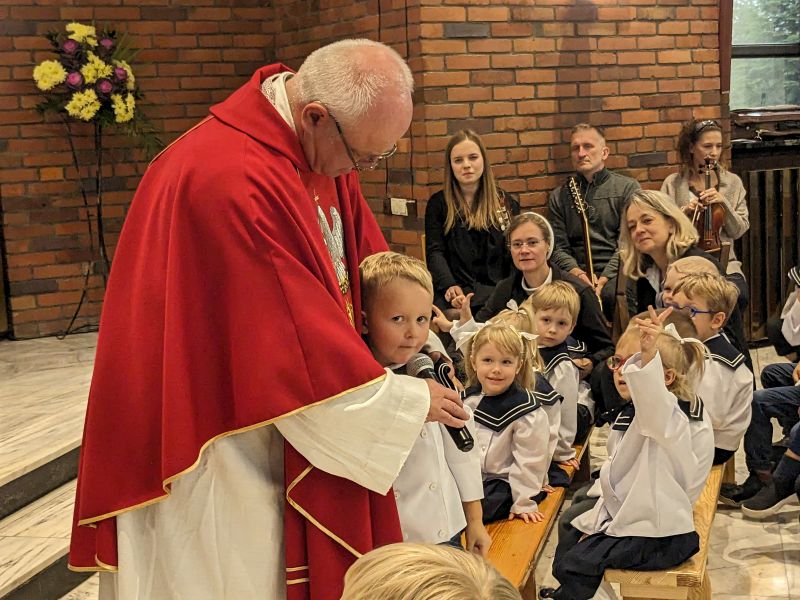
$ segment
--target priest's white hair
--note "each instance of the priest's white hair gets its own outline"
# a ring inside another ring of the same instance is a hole
[[[386,93],[396,96],[411,95],[413,91],[413,76],[404,59],[394,50],[384,44],[366,39],[346,39],[321,47],[310,54],[297,71],[296,80],[298,84],[299,101],[304,105],[317,100],[325,105],[340,122],[352,124],[367,113]],[[376,50],[388,59],[388,69],[386,61],[375,60]]]

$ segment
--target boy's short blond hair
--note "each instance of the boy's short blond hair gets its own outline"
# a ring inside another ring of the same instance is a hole
[[[723,312],[727,320],[735,308],[739,293],[739,289],[724,277],[718,274],[713,275],[704,273],[692,273],[683,277],[673,290],[673,296],[678,293],[683,293],[689,301],[698,298],[705,300],[709,309],[715,313]]]
[[[521,600],[521,596],[514,586],[486,561],[476,554],[447,546],[410,543],[397,543],[378,548],[360,557],[346,572],[342,600]]]
[[[577,322],[581,306],[581,302],[580,297],[573,287],[568,283],[563,281],[554,281],[538,288],[523,302],[523,306],[529,306],[533,313],[543,310],[564,309],[568,312],[572,321],[573,328]]]
[[[678,259],[669,264],[668,269],[675,269],[677,273],[684,275],[696,273],[704,273],[712,275],[718,275],[719,271],[714,263],[707,259],[701,256],[686,256]]]
[[[362,302],[365,306],[375,295],[378,289],[385,286],[398,279],[404,279],[418,284],[432,295],[434,294],[431,274],[422,261],[416,258],[390,251],[383,251],[364,258],[359,267],[361,283],[361,292]]]

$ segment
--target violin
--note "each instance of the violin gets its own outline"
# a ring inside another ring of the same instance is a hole
[[[711,203],[704,206],[699,200],[692,217],[692,222],[699,235],[698,247],[707,252],[718,255],[721,249],[721,242],[720,233],[725,219],[725,208],[719,203]],[[705,156],[705,165],[702,171],[705,176],[705,189],[711,189],[711,173],[717,168],[710,156]]]

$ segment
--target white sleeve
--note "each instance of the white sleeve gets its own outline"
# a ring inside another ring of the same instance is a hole
[[[540,493],[545,482],[550,461],[547,445],[548,427],[548,421],[543,409],[538,409],[516,420],[511,426],[513,430],[513,438],[511,442],[513,461],[509,473],[509,482],[514,502],[511,511],[518,514],[525,512],[534,512],[538,510],[538,504],[530,498]]]
[[[458,449],[444,425],[440,425],[443,441],[445,459],[448,467],[455,481],[462,502],[466,502],[483,499],[484,495],[481,468],[481,454],[478,446],[475,422],[470,409],[464,406],[470,416],[466,426],[475,441],[474,447],[469,452],[464,452]]]
[[[383,381],[345,394],[337,399],[331,400],[279,420],[275,425],[289,443],[314,466],[334,475],[349,479],[366,488],[384,495],[392,485],[412,448],[424,424],[430,405],[429,389],[424,380],[395,374],[387,369],[387,376]]]
[[[787,301],[787,307],[784,308],[783,321],[781,332],[788,343],[793,346],[800,345],[800,302],[796,300],[797,290],[792,293],[793,302],[790,307]]]
[[[553,458],[557,461],[565,461],[574,458],[576,454],[573,445],[577,431],[577,402],[579,390],[580,374],[571,361],[562,361],[556,366],[551,383],[553,387],[564,399],[561,403],[561,416],[558,434],[558,440]]]
[[[470,319],[470,320],[462,324],[457,320],[453,322],[453,327],[449,333],[458,347],[459,344],[466,334],[473,333],[479,329],[478,325],[474,319]]]
[[[636,410],[636,419],[643,435],[652,438],[662,445],[670,445],[684,438],[684,434],[688,434],[688,418],[681,413],[676,397],[666,387],[664,380],[664,371],[659,351],[646,366],[641,367],[641,353],[637,353],[628,359],[623,368],[622,373],[630,390],[631,398]]]

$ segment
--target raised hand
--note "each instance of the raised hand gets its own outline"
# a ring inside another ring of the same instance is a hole
[[[464,293],[461,287],[457,285],[454,285],[447,289],[445,293],[444,297],[446,301],[451,303],[455,308],[460,308],[453,303],[455,299],[464,295]]]
[[[648,364],[656,354],[656,339],[664,330],[664,322],[674,309],[671,306],[658,315],[653,306],[649,304],[648,309],[649,318],[644,319],[636,318],[636,324],[640,332],[641,360],[642,366]]]
[[[432,306],[435,316],[431,319],[431,324],[436,326],[440,332],[449,332],[453,327],[453,322],[449,320],[441,310],[435,305]]]

